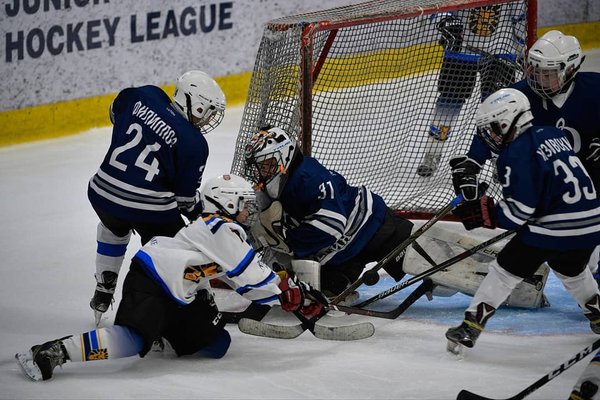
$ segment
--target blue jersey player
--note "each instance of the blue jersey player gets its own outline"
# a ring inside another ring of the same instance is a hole
[[[343,176],[326,168],[314,158],[302,154],[295,139],[278,127],[270,127],[254,135],[246,151],[247,175],[272,202],[270,208],[279,203],[283,212],[266,228],[282,238],[295,259],[307,259],[319,262],[322,267],[320,271],[320,289],[329,296],[337,295],[358,278],[367,263],[381,259],[411,234],[413,223],[391,213],[381,197],[362,186],[358,187],[349,185]],[[399,281],[404,275],[401,258],[385,267],[389,275]]]
[[[555,30],[547,33],[537,40],[527,54],[527,78],[510,86],[526,94],[531,106],[531,111],[534,118],[532,122],[535,126],[555,126],[563,131],[591,177],[596,188],[600,188],[600,131],[600,99],[597,94],[600,90],[600,74],[592,72],[578,72],[584,59],[579,42],[575,37],[566,35]],[[485,145],[479,136],[475,135],[468,154],[455,157],[450,161],[455,188],[468,199],[477,198],[477,174],[485,162],[492,157],[492,153]],[[597,273],[599,248],[595,250],[589,266],[598,281],[600,277]]]
[[[225,97],[220,87],[211,77],[200,71],[190,71],[178,78],[173,101],[160,87],[150,85],[123,89],[110,105],[110,119],[113,124],[112,138],[108,151],[97,172],[89,182],[88,197],[100,220],[97,230],[96,289],[90,304],[95,313],[97,325],[112,301],[118,275],[132,231],[138,232],[143,245],[154,236],[173,236],[186,224],[181,215],[193,220],[201,211],[198,190],[209,152],[208,144],[203,135],[212,130],[222,121],[225,107]]]
[[[495,207],[493,199],[487,196],[463,203],[454,210],[468,230],[478,227],[497,227],[516,231],[516,235],[509,241],[490,265],[487,273],[465,313],[465,319],[460,326],[449,329],[446,334],[450,351],[457,351],[461,346],[473,347],[487,321],[521,281],[531,276],[543,262],[547,262],[570,294],[574,297],[588,319],[592,330],[600,335],[600,292],[586,263],[595,246],[600,245],[600,204],[593,183],[562,130],[555,127],[532,126],[533,117],[527,97],[515,88],[497,90],[482,103],[476,115],[478,135],[490,150],[498,154],[497,165],[498,175],[504,196]]]

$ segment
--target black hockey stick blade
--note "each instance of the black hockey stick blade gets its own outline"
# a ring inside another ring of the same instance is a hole
[[[517,394],[504,400],[521,400],[564,372],[565,371],[600,347],[600,339],[598,339],[587,347],[583,349],[566,362],[564,362],[555,368],[550,372]],[[457,400],[494,400],[494,399],[482,396],[466,390],[461,390],[457,396]]]
[[[411,294],[404,299],[402,303],[392,310],[386,311],[379,311],[350,306],[330,305],[328,306],[332,309],[350,314],[355,314],[368,316],[387,319],[395,319],[402,314],[421,297],[427,293],[432,291],[435,285],[433,283],[430,279],[424,279],[423,283],[416,288]]]
[[[270,311],[271,307],[263,304],[251,303],[244,311],[240,312],[222,312],[223,317],[226,323],[236,324],[243,318],[261,321],[266,315]]]

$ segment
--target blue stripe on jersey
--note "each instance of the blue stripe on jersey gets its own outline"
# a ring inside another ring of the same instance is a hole
[[[137,259],[140,263],[150,275],[155,282],[175,301],[179,304],[186,306],[189,305],[182,301],[173,295],[169,289],[167,285],[157,272],[152,259],[149,255],[142,250],[140,250],[135,254],[134,259]]]
[[[278,301],[279,300],[279,296],[278,295],[274,295],[267,298],[262,299],[258,300],[254,300],[253,302],[259,304],[266,304],[274,301]]]
[[[89,332],[87,332],[82,334],[83,354],[85,358],[85,360],[88,360],[88,355],[89,355],[91,351],[89,337]]]
[[[127,248],[127,244],[114,244],[99,242],[98,240],[97,245],[97,253],[104,256],[115,257],[120,257],[125,255]]]
[[[99,344],[98,342],[97,331],[95,330],[89,332],[90,341],[92,349],[95,350],[99,349]]]
[[[236,289],[236,292],[240,294],[241,295],[248,292],[253,289],[261,287],[266,285],[274,279],[276,275],[274,272],[271,272],[264,280],[256,284],[251,284],[240,287]]]
[[[250,249],[242,261],[233,269],[227,272],[226,275],[231,278],[237,276],[241,275],[246,269],[255,256],[255,251],[252,249]]]
[[[217,234],[216,233],[221,226],[226,222],[220,219],[215,222],[211,227],[210,225],[210,229],[213,234]]]

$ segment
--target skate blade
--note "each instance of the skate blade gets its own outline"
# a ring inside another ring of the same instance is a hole
[[[103,313],[98,311],[94,311],[95,325],[98,328],[100,325],[102,319]]]
[[[15,358],[22,371],[25,373],[28,378],[34,381],[39,381],[43,380],[42,374],[39,368],[33,361],[32,356],[30,351],[26,353],[19,353],[15,354]]]
[[[447,352],[454,356],[457,360],[461,360],[464,359],[465,352],[466,348],[464,345],[448,340],[447,342],[447,346],[446,348]]]

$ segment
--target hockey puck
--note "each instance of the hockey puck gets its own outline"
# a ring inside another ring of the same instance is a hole
[[[363,280],[366,285],[371,286],[372,286],[378,283],[380,277],[377,271],[369,270],[370,271],[366,271],[363,275]]]

